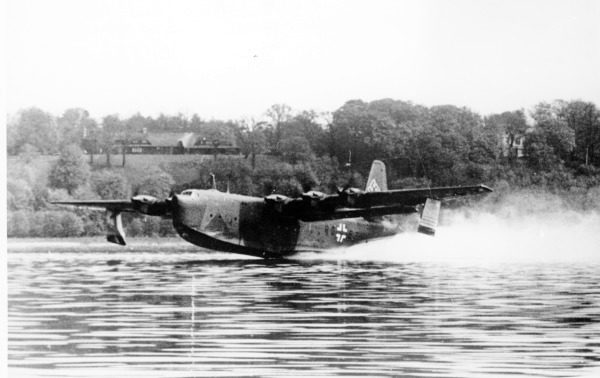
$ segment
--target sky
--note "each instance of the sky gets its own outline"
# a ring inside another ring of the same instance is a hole
[[[465,106],[483,115],[522,108],[527,109],[542,101],[580,99],[600,103],[600,1],[517,0],[513,1],[302,1],[95,0],[6,0],[6,104],[9,115],[33,105],[57,115],[71,107],[82,107],[98,118],[113,113],[126,117],[138,112],[147,115],[182,113],[189,116],[196,112],[203,119],[260,118],[273,103],[286,103],[296,110],[335,111],[348,100],[394,98],[428,106],[446,104]]]

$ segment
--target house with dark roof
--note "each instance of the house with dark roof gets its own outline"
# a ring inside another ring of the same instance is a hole
[[[212,154],[216,153],[221,154],[239,154],[240,150],[233,140],[209,140],[204,136],[196,134],[192,132],[179,133],[175,132],[161,132],[149,133],[144,130],[140,133],[132,136],[125,140],[121,139],[113,141],[113,153],[122,153],[123,147],[126,154]]]

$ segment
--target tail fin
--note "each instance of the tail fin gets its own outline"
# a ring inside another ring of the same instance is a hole
[[[386,168],[384,163],[378,160],[374,160],[372,164],[366,187],[366,192],[375,192],[384,191],[388,190],[387,183]]]

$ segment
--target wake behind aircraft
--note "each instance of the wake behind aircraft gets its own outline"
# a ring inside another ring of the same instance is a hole
[[[316,191],[308,191],[296,199],[275,193],[262,198],[222,192],[215,188],[206,190],[188,189],[163,200],[147,195],[137,195],[127,200],[65,201],[52,203],[62,205],[70,205],[106,209],[108,228],[107,241],[126,246],[125,235],[121,218],[122,212],[131,212],[172,219],[174,228],[183,239],[198,246],[210,249],[268,258],[281,258],[303,251],[319,251],[331,248],[351,245],[370,240],[394,235],[401,231],[399,225],[387,216],[394,214],[406,214],[421,212],[418,231],[432,236],[437,226],[441,202],[461,196],[487,193],[493,191],[485,185],[388,190],[386,168],[383,162],[375,160],[372,165],[365,190],[354,188],[339,189],[336,194],[327,194]]]

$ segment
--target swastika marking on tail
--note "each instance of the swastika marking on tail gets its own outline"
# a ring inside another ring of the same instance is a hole
[[[375,179],[372,179],[369,183],[366,190],[368,192],[377,192],[381,191],[381,190]]]

